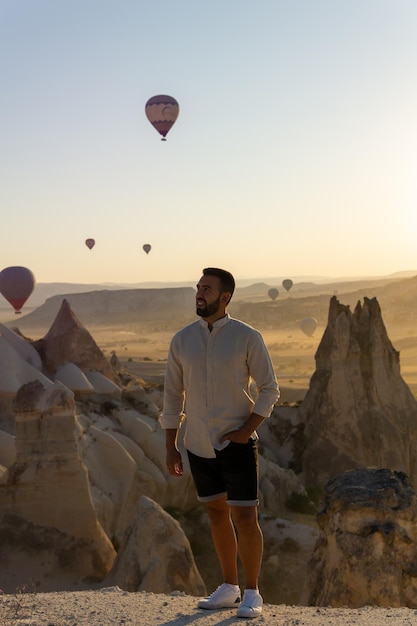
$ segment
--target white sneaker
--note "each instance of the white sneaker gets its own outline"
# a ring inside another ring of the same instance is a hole
[[[243,599],[237,610],[237,617],[251,618],[255,618],[261,615],[262,611],[263,604],[263,600],[258,590],[254,589],[245,589]]]
[[[201,599],[197,604],[198,608],[207,609],[234,608],[240,603],[240,590],[239,586],[226,583],[222,583],[208,598]]]

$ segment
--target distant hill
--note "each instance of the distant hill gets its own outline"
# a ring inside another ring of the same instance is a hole
[[[371,280],[318,286],[305,284],[305,288],[284,293],[273,302],[268,295],[268,289],[272,286],[265,283],[257,283],[237,291],[229,306],[230,314],[254,325],[282,326],[291,325],[306,317],[315,317],[321,326],[326,326],[330,299],[335,294],[342,304],[350,305],[352,309],[365,297],[377,297],[385,321],[399,323],[417,321],[417,275],[411,278]],[[177,327],[195,319],[195,289],[191,287],[173,287],[156,289],[105,289],[76,293],[70,293],[52,296],[31,312],[17,317],[12,316],[6,325],[10,327],[17,326],[22,329],[49,329],[65,297],[81,322],[87,326],[132,324],[146,322],[166,328],[173,326]]]
[[[123,283],[65,283],[61,282],[37,283],[34,291],[22,311],[29,311],[43,304],[47,299],[57,295],[83,293],[107,290],[164,289],[168,288],[195,287],[195,281],[167,282],[155,282]],[[325,293],[328,294],[337,292],[342,293],[366,286],[372,286],[383,285],[403,278],[417,275],[417,271],[408,270],[387,276],[375,277],[348,277],[334,278],[319,276],[299,276],[291,277],[294,283],[289,295],[293,296]],[[280,276],[255,279],[237,279],[237,286],[235,299],[263,299],[268,300],[268,290],[273,287],[278,289],[280,296],[288,295],[282,286],[282,281],[288,276]],[[11,308],[6,299],[0,298],[0,310],[7,310]]]
[[[5,324],[9,327],[17,327],[22,330],[31,329],[49,329],[55,318],[61,306],[64,299],[68,301],[72,310],[85,326],[106,325],[116,326],[122,324],[134,324],[143,322],[157,324],[178,323],[178,319],[187,320],[193,316],[195,305],[194,289],[187,288],[153,289],[103,290],[57,295],[50,297],[41,305],[28,314],[17,317]]]
[[[349,305],[353,311],[357,303],[366,297],[371,298],[376,297],[382,310],[382,315],[385,322],[392,322],[397,324],[417,322],[417,276],[410,278],[375,281],[370,280],[339,284],[323,285],[317,291],[315,286],[310,286],[303,291],[297,292],[290,291],[288,295],[281,298],[281,294],[274,302],[269,299],[267,293],[262,295],[262,301],[250,300],[233,300],[230,306],[231,313],[251,323],[281,326],[294,323],[306,317],[315,317],[321,326],[326,326],[330,299],[334,294],[342,304]]]
[[[264,302],[271,301],[268,292],[272,287],[277,289],[279,293],[278,298],[276,302],[289,298],[304,298],[310,296],[328,296],[355,293],[360,291],[365,292],[369,292],[373,290],[399,281],[399,278],[385,277],[384,278],[349,280],[341,282],[335,282],[317,283],[305,281],[298,282],[294,282],[293,287],[287,292],[281,284],[277,282],[257,282],[245,287],[237,287],[233,300],[242,300],[246,302]]]

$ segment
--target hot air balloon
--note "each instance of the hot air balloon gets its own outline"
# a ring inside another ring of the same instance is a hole
[[[278,289],[274,288],[270,288],[272,289],[269,289],[268,294],[271,299],[274,300],[278,297],[279,294]]]
[[[85,241],[85,245],[91,250],[94,246],[95,244],[95,240],[91,238],[87,238]]]
[[[318,323],[316,319],[312,317],[310,317],[302,320],[301,319],[300,326],[301,330],[308,336],[311,337],[314,333],[317,327]]]
[[[24,304],[31,294],[34,288],[36,283],[34,275],[28,268],[17,266],[3,269],[0,275],[0,292],[13,307],[16,314],[20,314]]]
[[[165,95],[158,95],[150,98],[145,105],[145,112],[149,121],[159,133],[162,137],[162,141],[166,141],[166,136],[177,119],[179,112],[179,104],[173,97]]]
[[[293,281],[290,279],[285,279],[282,281],[282,285],[286,291],[288,291],[292,288],[293,284]]]
[[[143,246],[143,250],[147,253],[145,254],[149,254],[149,253],[151,249],[151,245],[149,244],[144,244]]]

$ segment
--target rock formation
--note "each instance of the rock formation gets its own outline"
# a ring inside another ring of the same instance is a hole
[[[204,583],[196,566],[189,542],[179,524],[155,502],[145,496],[140,496],[131,526],[127,528],[112,570],[107,579],[107,584],[117,585],[126,590],[131,591],[151,590],[156,593],[169,593],[173,590],[185,591],[192,595],[206,595],[206,589]]]
[[[2,584],[4,591],[13,592],[20,585],[27,584],[29,574],[33,579],[33,584],[42,590],[55,589],[63,583],[82,586],[89,582],[102,580],[110,569],[115,557],[115,551],[109,539],[98,522],[91,496],[86,466],[80,461],[75,438],[75,405],[72,392],[58,383],[45,389],[40,381],[36,380],[21,387],[17,393],[14,402],[16,425],[16,460],[3,475],[0,485],[0,527],[1,563],[7,565],[8,577]],[[27,567],[21,565],[28,553],[32,556]]]
[[[80,395],[99,401],[111,398],[119,398],[121,394],[121,382],[90,334],[76,317],[64,299],[59,313],[47,335],[41,340],[31,341],[22,336],[18,329],[12,330],[0,324],[0,427],[13,436],[15,428],[12,403],[16,393],[21,386],[38,379],[45,389],[53,385],[54,381],[62,382],[77,395],[77,399]],[[2,453],[0,449],[0,464],[2,464]]]
[[[260,455],[259,458],[259,487],[260,505],[271,514],[279,516],[286,507],[286,505],[292,494],[296,494],[307,497],[305,489],[300,480],[293,471],[280,467],[277,462],[266,458]]]
[[[9,433],[14,433],[14,424],[12,404],[17,391],[23,385],[32,381],[36,380],[40,381],[45,388],[54,384],[41,371],[28,362],[23,355],[21,350],[18,351],[12,344],[9,339],[1,334],[0,337],[0,420]]]
[[[333,296],[330,302],[328,324],[316,353],[316,370],[311,380],[309,389],[298,413],[298,420],[305,425],[303,434],[304,444],[301,461],[306,486],[324,486],[328,479],[336,476],[345,470],[363,466],[388,468],[403,471],[409,476],[411,483],[417,487],[417,402],[400,374],[399,354],[392,345],[387,335],[377,300],[365,298],[362,306],[359,302],[353,313]]]
[[[318,521],[321,533],[308,567],[309,576],[302,604],[325,606],[358,608],[367,605],[374,605],[386,607],[417,607],[417,498],[404,473],[385,469],[365,469],[361,468],[348,471],[327,483],[324,492],[323,505],[318,515]]]
[[[42,370],[42,361],[37,351],[26,339],[16,332],[8,328],[2,324],[0,324],[0,333],[3,339],[13,347],[14,349],[25,361],[38,370]]]
[[[71,308],[68,301],[64,299],[57,315],[47,334],[41,339],[33,343],[40,355],[47,375],[53,375],[59,367],[67,363],[71,363],[78,366],[81,371],[96,370],[111,380],[118,381],[109,363],[89,332],[81,323]]]
[[[314,526],[287,520],[280,517],[265,516],[260,514],[260,523],[265,539],[264,557],[259,580],[263,596],[271,599],[270,601],[277,604],[299,604],[310,565],[310,559],[320,534],[319,530]]]

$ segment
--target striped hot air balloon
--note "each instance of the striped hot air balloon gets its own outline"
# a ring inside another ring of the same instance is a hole
[[[174,124],[179,114],[179,104],[173,97],[166,95],[158,95],[152,97],[146,102],[145,109],[146,116],[152,125],[162,137],[163,142],[166,140],[166,136]]]

